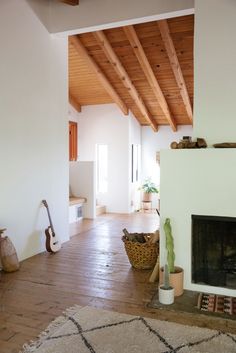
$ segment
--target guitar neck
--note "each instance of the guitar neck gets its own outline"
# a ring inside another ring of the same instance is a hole
[[[54,229],[51,218],[50,213],[48,207],[46,207],[48,215],[49,221],[50,226],[53,232],[53,234],[54,232],[55,234]]]

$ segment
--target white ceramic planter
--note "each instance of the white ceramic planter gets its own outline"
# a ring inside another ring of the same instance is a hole
[[[164,289],[163,286],[159,286],[159,302],[162,304],[169,305],[174,303],[174,288],[170,287],[169,289]]]

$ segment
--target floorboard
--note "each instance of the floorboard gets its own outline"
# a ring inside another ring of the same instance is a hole
[[[157,284],[149,284],[148,279],[151,271],[141,271],[131,268],[125,252],[121,238],[123,228],[127,228],[130,232],[151,232],[157,230],[159,219],[155,213],[137,213],[130,215],[124,215],[108,214],[99,216],[96,220],[84,220],[70,226],[70,231],[72,236],[69,242],[63,244],[61,251],[56,254],[42,253],[26,260],[21,263],[20,271],[9,274],[1,273],[0,288],[0,353],[17,353],[24,343],[35,339],[39,333],[45,329],[50,322],[67,308],[76,304],[84,306],[88,305],[129,314],[140,315],[166,320],[170,320],[187,324],[219,328],[232,332],[236,332],[235,323],[217,318],[206,318],[202,315],[194,316],[188,313],[184,314],[177,312],[150,308],[146,305],[151,299],[157,288]]]
[[[7,353],[17,353],[24,343],[34,339],[54,318],[58,316],[67,308],[76,304],[81,305],[91,305],[101,308],[105,308],[122,312],[143,313],[144,301],[150,298],[154,285],[148,283],[149,271],[138,271],[132,269],[126,256],[121,238],[123,228],[127,228],[131,232],[148,232],[157,230],[159,220],[156,214],[141,214],[125,215],[108,214],[99,216],[96,220],[84,220],[71,225],[70,229],[71,237],[70,241],[63,244],[61,251],[56,254],[43,253],[22,261],[20,271],[8,274],[1,273],[0,290],[0,352]]]

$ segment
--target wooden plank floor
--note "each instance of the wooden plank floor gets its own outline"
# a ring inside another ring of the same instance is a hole
[[[140,271],[132,269],[125,253],[121,239],[122,229],[126,228],[131,232],[151,232],[156,230],[159,221],[156,214],[146,213],[138,213],[130,215],[121,215],[109,214],[98,217],[95,221],[87,220],[71,226],[70,231],[73,236],[69,242],[65,243],[59,253],[52,255],[46,252],[28,259],[22,262],[20,271],[10,274],[1,273],[0,288],[0,353],[17,353],[24,343],[36,338],[39,333],[44,330],[53,319],[61,314],[63,310],[75,304],[82,305],[88,305],[120,312],[179,322],[185,324],[214,328],[236,333],[236,321],[222,319],[187,313],[182,313],[171,310],[155,309],[149,308],[145,305],[157,290],[157,284],[147,283],[151,271]]]
[[[95,221],[87,220],[71,226],[71,234],[81,233],[72,237],[70,241],[64,244],[60,252],[53,255],[46,252],[35,256],[22,262],[20,271],[9,274],[1,273],[0,288],[0,352],[9,353],[18,352],[24,343],[35,338],[53,319],[61,314],[63,310],[75,304],[84,305],[90,305],[128,313],[141,314],[145,311],[143,302],[151,297],[154,285],[148,284],[149,271],[135,271],[130,266],[121,241],[122,229],[126,227],[130,231],[153,231],[157,228],[159,220],[156,214],[141,214],[121,215],[109,214],[98,217]]]

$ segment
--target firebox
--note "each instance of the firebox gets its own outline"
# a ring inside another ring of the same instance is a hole
[[[194,283],[227,288],[236,289],[236,218],[232,217],[206,216],[200,215],[192,215],[192,282]]]

